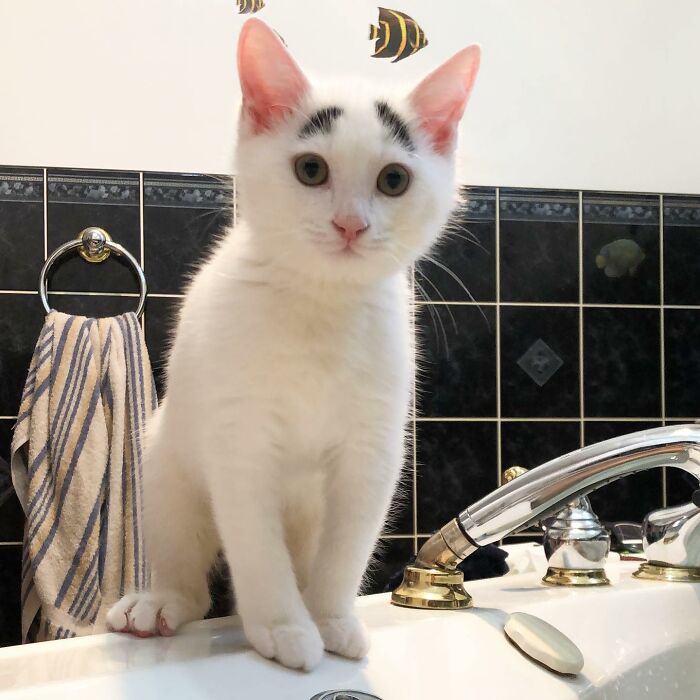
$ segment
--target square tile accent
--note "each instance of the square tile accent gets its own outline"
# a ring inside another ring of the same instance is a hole
[[[501,395],[502,415],[506,417],[580,417],[579,382],[579,311],[575,308],[519,306],[515,307],[502,306],[500,310],[501,318]]]
[[[525,353],[517,362],[518,366],[540,387],[544,386],[562,365],[563,361],[542,339],[538,339]]]
[[[539,190],[517,190],[501,189],[500,194],[500,258],[501,302],[576,302],[579,296],[578,281],[578,193],[570,192]]]
[[[585,392],[585,415],[591,417],[649,417],[661,415],[660,376],[660,313],[655,309],[585,308],[584,312]]]
[[[418,309],[417,324],[420,369],[417,380],[418,415],[433,417],[478,416],[490,417],[496,415],[495,340],[495,311],[493,307],[485,307],[446,305],[420,305]]]
[[[655,195],[623,195],[612,193],[583,193],[583,281],[584,303],[642,304],[660,304],[660,260],[659,197]]]

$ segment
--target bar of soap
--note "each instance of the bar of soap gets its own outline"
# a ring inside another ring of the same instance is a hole
[[[508,617],[504,629],[505,633],[514,644],[527,655],[558,673],[576,675],[583,669],[584,659],[580,650],[567,636],[551,625],[538,617],[523,612],[515,612]]]

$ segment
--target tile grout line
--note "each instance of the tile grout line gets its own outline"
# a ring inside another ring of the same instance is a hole
[[[413,338],[413,350],[414,356],[413,360],[414,368],[414,373],[412,389],[413,396],[412,399],[412,444],[411,448],[412,452],[411,458],[412,466],[412,515],[413,533],[414,537],[413,542],[414,556],[418,551],[417,522],[417,418],[416,392],[417,372],[416,373],[417,351],[416,320],[415,305],[415,264],[411,266],[411,297],[413,301],[411,308],[411,318]]]
[[[579,308],[579,395],[580,411],[580,447],[585,447],[585,420],[584,369],[584,309],[583,305],[584,293],[583,260],[583,192],[579,190],[578,195],[579,214],[578,219],[578,240]]]
[[[502,482],[502,435],[501,368],[501,316],[500,312],[501,304],[500,245],[500,188],[496,188],[495,193],[495,239],[494,252],[496,268],[495,273],[496,295],[496,318],[495,322],[496,330],[495,336],[496,352],[496,413],[497,449],[496,458],[497,478],[496,482],[499,487]]]
[[[48,184],[47,169],[45,166],[43,169],[43,222],[44,228],[43,233],[44,255],[44,262],[48,257]]]
[[[665,375],[665,312],[664,308],[665,294],[664,286],[665,282],[664,271],[664,197],[662,193],[659,196],[659,248],[660,288],[659,292],[660,300],[659,318],[660,322],[660,385],[661,419],[662,426],[666,426],[666,398]],[[666,507],[668,503],[667,473],[667,466],[662,467],[662,506]]]
[[[473,416],[416,417],[417,423],[426,422],[496,422],[507,423],[530,422],[555,422],[578,423],[581,416],[573,415],[568,417],[556,416],[525,416],[519,417]],[[591,422],[659,422],[663,419],[659,416],[584,416],[584,421]],[[674,416],[670,420],[674,422],[697,422],[697,417]]]
[[[140,250],[140,265],[145,277],[144,240],[144,175],[143,171],[139,171],[139,228]],[[140,323],[142,331],[145,335],[145,321],[146,313],[145,307],[140,319]],[[146,285],[148,289],[148,280]]]

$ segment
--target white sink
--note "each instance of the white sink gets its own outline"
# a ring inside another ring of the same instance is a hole
[[[312,674],[289,671],[258,656],[247,646],[236,617],[192,623],[176,637],[143,640],[112,634],[0,649],[0,699],[70,698],[76,700],[239,698],[245,700],[308,700],[318,693],[334,689],[365,691],[386,700],[537,698],[551,700],[578,698],[622,700],[643,697],[680,700],[700,697],[700,584],[660,583],[633,579],[636,563],[624,562],[607,566],[613,586],[593,589],[552,588],[539,584],[540,574],[529,573],[469,583],[476,608],[463,611],[420,611],[390,606],[388,595],[367,596],[359,601],[359,611],[370,631],[373,645],[368,659],[358,663],[328,655]],[[523,656],[506,639],[502,630],[508,612],[528,611],[555,625],[580,647],[586,663],[578,678],[559,677]]]

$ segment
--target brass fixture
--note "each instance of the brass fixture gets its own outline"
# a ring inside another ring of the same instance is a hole
[[[700,582],[700,567],[686,567],[666,565],[654,562],[645,562],[640,565],[638,570],[633,574],[636,578],[641,579],[671,582],[679,582],[696,583]]]
[[[109,233],[100,227],[87,227],[77,236],[82,244],[78,249],[80,255],[85,261],[93,263],[99,263],[104,261],[111,255],[111,249],[105,244],[113,242],[113,240]]]
[[[409,566],[405,568],[403,582],[392,594],[392,602],[397,605],[407,607],[431,609],[462,609],[471,607],[472,603],[471,597],[464,588],[464,578],[462,572],[457,570],[449,571],[437,569],[425,569],[413,566]]]
[[[462,575],[455,570],[459,563],[481,546],[499,541],[508,535],[525,529],[551,515],[559,512],[570,503],[599,487],[630,474],[657,467],[673,466],[685,470],[700,481],[700,424],[688,424],[641,431],[585,447],[550,461],[515,478],[467,508],[428,540],[420,549],[413,564],[405,570],[404,581],[397,591],[411,589],[411,597],[392,594],[392,603],[413,607],[426,607],[415,588],[426,580],[435,591],[436,571],[439,576]],[[640,570],[640,578],[666,576],[662,580],[685,580],[679,571],[669,573],[669,568],[692,570],[682,575],[694,577],[700,565],[700,507],[695,501],[682,506],[660,509],[645,517],[643,531],[644,552],[650,564]],[[420,577],[414,569],[434,570],[432,576]],[[440,608],[434,598],[431,607]],[[444,607],[468,607],[451,604]]]
[[[610,583],[603,568],[595,569],[574,569],[566,568],[548,567],[547,572],[542,581],[547,584],[552,585],[579,586],[586,586],[609,585]]]

